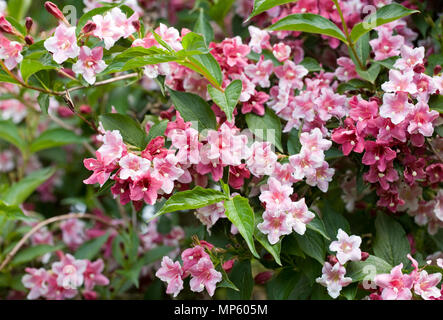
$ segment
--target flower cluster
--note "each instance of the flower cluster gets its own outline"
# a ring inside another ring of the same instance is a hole
[[[183,266],[178,261],[174,262],[168,257],[163,257],[160,269],[156,272],[156,276],[168,284],[166,292],[168,294],[172,294],[175,298],[183,288],[183,281],[186,277],[191,276],[190,282],[190,289],[194,292],[202,292],[205,288],[210,296],[214,295],[216,284],[222,280],[222,274],[216,270],[210,256],[204,249],[212,250],[213,246],[209,244],[205,244],[204,246],[200,245],[184,250],[181,255]]]

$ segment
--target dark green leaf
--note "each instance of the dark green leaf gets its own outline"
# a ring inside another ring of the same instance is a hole
[[[0,139],[4,140],[12,144],[18,148],[23,152],[25,152],[26,148],[26,143],[21,137],[16,125],[11,121],[9,120],[0,120]]]
[[[365,261],[353,261],[348,264],[347,269],[347,276],[352,278],[354,282],[358,282],[364,280],[372,280],[376,274],[390,273],[390,272],[393,267],[389,263],[382,259],[374,255],[370,255]]]
[[[42,93],[39,94],[37,98],[38,103],[43,114],[47,114],[48,113],[49,101],[49,95],[42,92]]]
[[[93,239],[82,244],[77,250],[74,256],[78,259],[82,259],[93,260],[99,253],[101,249],[108,239],[109,237],[109,232],[104,235]]]
[[[273,8],[273,7],[292,2],[294,2],[294,0],[254,0],[254,4],[252,13],[250,15],[247,20],[247,21],[256,16],[268,10]]]
[[[235,108],[237,104],[242,91],[242,84],[241,80],[234,80],[225,88],[224,92],[220,91],[212,86],[213,85],[208,85],[208,91],[214,103],[215,103],[223,110],[226,115],[229,122],[231,122],[233,118],[233,113]]]
[[[247,300],[251,299],[251,296],[254,285],[254,282],[252,277],[251,264],[251,260],[244,260],[235,263],[231,272],[230,273],[230,279],[239,290],[238,291],[231,289],[227,289],[227,296],[229,300]]]
[[[142,129],[140,124],[135,120],[131,117],[126,115],[115,113],[110,113],[106,114],[102,114],[99,118],[102,123],[105,130],[119,130],[120,133],[124,141],[128,143],[141,149],[144,149],[147,143],[147,137],[145,133]]]
[[[313,58],[309,57],[305,57],[300,63],[300,65],[304,66],[309,72],[317,72],[322,70],[322,68],[318,62],[318,61]]]
[[[207,17],[203,9],[200,9],[198,17],[193,28],[194,32],[202,34],[204,36],[206,44],[209,45],[210,42],[214,40],[214,32],[208,18]]]
[[[66,129],[60,128],[56,128],[54,129],[50,129],[45,131],[37,138],[33,141],[30,147],[30,151],[34,153],[35,152],[50,148],[62,146],[70,144],[80,144],[86,140],[86,139],[78,135],[73,132]]]
[[[64,246],[63,244],[53,245],[43,244],[39,244],[41,245],[35,245],[24,249],[18,252],[17,254],[11,262],[11,265],[16,266],[20,264],[26,263],[46,254],[52,252],[59,250],[61,250]]]
[[[321,264],[323,264],[325,259],[326,251],[325,241],[323,237],[318,233],[310,229],[307,229],[304,235],[294,234],[296,238],[298,244],[305,254],[315,259]]]
[[[148,134],[147,139],[149,143],[152,139],[153,139],[159,136],[163,136],[167,127],[168,121],[169,120],[164,120],[152,126],[149,131]]]
[[[281,139],[281,135],[282,129],[280,120],[271,109],[267,108],[264,115],[260,116],[253,113],[248,113],[245,118],[249,129],[259,138],[265,140],[274,144],[279,151],[283,152],[283,149]]]

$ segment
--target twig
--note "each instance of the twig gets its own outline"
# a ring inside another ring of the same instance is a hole
[[[68,214],[57,216],[50,218],[41,222],[36,225],[27,233],[24,236],[14,247],[7,255],[5,259],[0,266],[0,271],[7,265],[14,256],[31,236],[40,229],[45,226],[54,222],[70,219],[76,218],[77,219],[81,218],[82,219],[90,219],[98,221],[111,227],[116,229],[116,227],[106,220],[100,217],[91,214],[83,213],[72,213]]]

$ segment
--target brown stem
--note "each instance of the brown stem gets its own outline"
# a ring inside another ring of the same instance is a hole
[[[90,219],[98,221],[111,227],[116,229],[116,227],[106,220],[100,217],[91,214],[83,213],[72,213],[53,217],[43,221],[34,226],[31,230],[24,235],[24,236],[14,247],[7,255],[5,259],[0,266],[0,271],[5,267],[19,250],[32,235],[40,229],[45,226],[54,222],[70,219],[76,218],[77,219],[81,218],[82,219]]]

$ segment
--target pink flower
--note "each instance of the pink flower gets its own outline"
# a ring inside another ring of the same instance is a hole
[[[366,128],[368,121],[378,116],[378,105],[376,101],[367,101],[363,99],[358,98],[357,96],[353,96],[349,101],[350,110],[349,111],[349,115],[353,120],[357,122],[357,130],[360,135]]]
[[[294,170],[292,174],[293,178],[297,180],[303,179],[306,175],[315,175],[315,169],[323,165],[323,159],[319,158],[315,153],[313,153],[308,149],[302,149],[299,154],[293,155],[289,157],[289,161]]]
[[[184,172],[181,168],[177,166],[177,158],[172,154],[170,154],[164,158],[154,158],[153,164],[154,170],[153,176],[158,180],[162,181],[162,185],[161,189],[167,194],[171,193],[174,187],[174,181],[181,177]]]
[[[345,108],[346,100],[346,96],[337,94],[332,90],[328,88],[322,88],[319,96],[314,102],[317,106],[317,111],[320,119],[324,121],[330,120],[332,116],[336,116],[338,118],[342,118],[346,113]]]
[[[123,28],[116,25],[117,20],[115,16],[121,12],[119,8],[114,8],[108,12],[104,15],[96,15],[92,17],[92,21],[97,25],[96,29],[91,33],[96,37],[104,41],[105,48],[108,50],[125,34]]]
[[[305,202],[305,198],[301,198],[301,199],[295,202],[291,202],[284,210],[289,216],[289,223],[293,230],[299,234],[302,235],[306,232],[306,225],[315,217],[314,213],[310,212]]]
[[[273,54],[278,61],[282,62],[288,60],[290,56],[291,52],[291,48],[287,45],[286,45],[282,42],[275,44],[272,48],[272,50]]]
[[[328,150],[332,144],[331,140],[323,139],[323,135],[319,128],[315,128],[309,132],[305,132],[301,133],[300,138],[300,142],[304,148],[315,154],[320,154],[319,159],[323,159],[324,157],[323,151]]]
[[[170,27],[168,28],[165,24],[161,23],[160,23],[159,27],[155,29],[155,31],[161,38],[164,41],[175,51],[179,51],[183,49],[183,47],[180,40],[180,35],[177,29]]]
[[[78,219],[69,219],[64,221],[60,225],[60,229],[62,230],[62,234],[63,242],[68,246],[73,249],[78,248],[86,239],[85,231],[84,230],[85,226],[84,222]]]
[[[274,66],[271,60],[264,60],[264,56],[262,55],[256,65],[252,64],[247,65],[244,70],[245,74],[249,77],[254,84],[259,84],[262,88],[266,88],[270,87],[270,83],[269,78],[273,72]]]
[[[241,164],[238,166],[230,166],[229,171],[229,184],[232,188],[236,189],[240,189],[243,185],[244,183],[244,179],[249,179],[250,177],[250,171],[246,168],[246,164]]]
[[[80,49],[77,44],[77,40],[75,30],[77,29],[74,27],[68,27],[61,22],[55,30],[54,36],[47,39],[44,43],[44,47],[53,54],[53,58],[56,63],[60,64],[70,58],[75,58],[80,54]]]
[[[393,168],[392,162],[390,162],[390,163],[387,167],[384,172],[382,172],[378,171],[376,166],[370,166],[370,170],[364,175],[364,179],[371,183],[380,183],[381,188],[384,190],[388,190],[390,186],[390,182],[391,183],[398,180],[399,178],[397,171]]]
[[[416,96],[420,99],[424,101],[428,101],[430,95],[435,93],[437,89],[437,86],[433,78],[425,74],[421,73],[422,74],[415,74],[413,78],[413,80],[416,86],[417,90],[417,92]]]
[[[390,118],[393,124],[398,124],[404,120],[405,120],[409,113],[410,113],[414,106],[408,102],[408,94],[405,92],[399,92],[395,93],[388,93],[384,94],[383,99],[383,103],[380,109],[380,116],[386,118]]]
[[[358,134],[353,122],[351,118],[347,118],[344,122],[347,128],[338,128],[334,129],[332,133],[331,138],[335,143],[341,144],[342,151],[345,156],[349,155],[351,151],[358,153],[364,152],[364,138]]]
[[[84,79],[91,85],[95,83],[96,79],[96,75],[104,70],[107,66],[103,60],[103,47],[96,47],[92,50],[86,46],[82,46],[80,49],[79,60],[72,66],[72,70],[77,74],[82,74]]]
[[[45,297],[49,300],[59,300],[70,299],[76,296],[78,292],[76,289],[73,289],[69,287],[64,287],[59,285],[57,279],[58,279],[58,275],[56,273],[52,273],[49,277],[48,284],[48,292]]]
[[[268,49],[272,47],[271,46],[269,42],[270,38],[269,34],[266,30],[262,30],[258,28],[253,26],[248,26],[248,30],[251,36],[251,39],[249,43],[249,48],[250,46],[251,50],[257,53],[261,53],[263,48],[264,49]]]
[[[220,203],[212,204],[212,205],[196,209],[195,215],[207,228],[208,232],[211,227],[221,218],[225,218],[226,217],[223,202],[218,202]]]
[[[338,261],[333,267],[329,262],[325,262],[322,269],[322,276],[316,279],[316,282],[326,287],[327,287],[328,293],[334,299],[338,297],[342,288],[348,285],[352,282],[352,278],[346,276],[345,278],[346,270]]]
[[[239,36],[235,36],[237,37],[225,39],[221,44],[223,53],[226,59],[226,63],[230,68],[235,66],[239,67],[243,67],[247,65],[247,60],[246,56],[251,52],[249,46],[242,44],[242,40]]]
[[[414,106],[410,112],[409,125],[407,129],[410,134],[417,133],[417,132],[429,137],[432,136],[434,130],[432,122],[439,117],[439,113],[434,110],[430,110],[428,105],[424,102],[420,101]]]
[[[329,168],[329,166],[328,162],[324,161],[321,166],[315,168],[315,172],[308,171],[307,175],[306,176],[306,183],[311,186],[316,186],[323,192],[327,192],[329,184],[332,180],[332,178],[335,172],[335,169],[331,168]]]
[[[316,110],[316,106],[314,102],[314,94],[309,91],[303,91],[300,95],[296,96],[293,101],[294,108],[292,113],[292,117],[298,119],[303,119],[306,121],[310,122],[314,121]]]
[[[119,162],[121,169],[119,172],[119,175],[121,179],[125,180],[129,178],[136,181],[150,170],[151,166],[151,162],[148,160],[131,153],[128,154],[121,158]]]
[[[22,282],[25,288],[31,289],[27,296],[27,299],[33,300],[37,299],[42,296],[44,297],[48,292],[48,286],[49,274],[46,270],[42,268],[38,269],[31,268],[27,268],[24,270],[28,273],[22,277]]]
[[[400,70],[411,70],[417,65],[423,63],[423,60],[425,55],[425,51],[424,47],[413,48],[406,45],[403,45],[400,50],[401,52],[401,58],[396,61],[394,65],[394,67]]]
[[[265,104],[269,99],[269,95],[262,91],[255,91],[254,95],[246,102],[244,102],[241,111],[244,114],[248,113],[253,112],[261,116],[265,115]]]
[[[414,279],[412,276],[402,273],[403,263],[395,267],[391,270],[390,274],[379,274],[375,276],[374,281],[376,285],[382,289],[381,298],[384,300],[409,300],[412,298],[412,294],[410,290],[413,285]]]
[[[270,175],[273,173],[277,160],[277,155],[272,151],[272,147],[271,143],[267,142],[257,142],[257,141],[252,144],[251,149],[252,152],[250,157],[247,159],[246,163],[248,168],[253,175],[257,177],[264,175]]]
[[[183,272],[185,276],[188,274],[192,274],[194,269],[194,268],[200,260],[200,259],[205,258],[209,258],[209,256],[205,251],[203,247],[199,245],[195,246],[196,247],[186,249],[182,252],[181,256],[183,263]]]
[[[66,289],[76,289],[82,285],[84,280],[84,273],[87,267],[87,260],[79,260],[75,259],[72,255],[68,254],[62,257],[61,261],[53,263],[52,267],[52,271],[57,275],[57,285]]]
[[[341,81],[348,81],[355,78],[359,78],[359,76],[357,72],[356,71],[355,65],[351,59],[346,57],[341,57],[337,59],[337,64],[340,66],[335,70],[335,74],[337,78]]]
[[[381,88],[386,92],[397,92],[401,91],[410,93],[411,94],[415,94],[417,91],[416,85],[413,81],[414,71],[410,70],[402,72],[394,69],[389,70],[389,81],[382,84]]]
[[[136,201],[143,200],[147,203],[152,205],[156,202],[158,195],[158,190],[162,187],[163,183],[162,181],[156,179],[151,175],[150,171],[146,171],[146,172],[143,176],[139,176],[136,182],[133,183],[130,187],[130,196],[131,200]]]
[[[192,278],[190,281],[190,287],[193,292],[202,292],[205,288],[210,296],[214,295],[216,284],[222,280],[222,274],[215,270],[212,262],[209,257],[202,257],[194,267],[193,266]]]
[[[365,141],[365,149],[366,151],[362,159],[362,163],[368,165],[372,165],[377,164],[377,168],[382,172],[387,168],[387,163],[396,158],[396,152],[394,151],[386,145],[378,143],[374,141]]]
[[[277,162],[275,166],[274,173],[273,171],[272,176],[283,184],[290,184],[300,181],[296,179],[295,179],[292,174],[293,170],[292,166],[288,163],[280,164],[282,163]]]
[[[164,256],[161,263],[161,268],[157,271],[155,275],[160,279],[168,284],[166,292],[168,294],[172,294],[175,298],[183,288],[183,282],[182,278],[183,274],[183,271],[179,262],[173,262],[168,256]]]
[[[9,41],[7,38],[0,34],[0,59],[3,59],[6,67],[10,70],[16,67],[18,63],[20,63],[23,59],[21,52],[23,46],[19,43],[15,41]]]
[[[283,211],[270,211],[266,210],[263,214],[263,222],[259,223],[257,227],[262,233],[267,234],[267,237],[270,244],[276,244],[279,240],[280,236],[290,234],[292,231],[292,227],[291,223],[290,216]]]
[[[200,160],[200,150],[201,144],[199,141],[199,136],[198,131],[192,128],[186,128],[185,130],[179,129],[172,129],[168,135],[171,138],[172,146],[178,150],[176,156],[179,163],[186,164],[198,164]],[[171,122],[167,124],[169,125]]]
[[[431,298],[439,298],[441,295],[440,289],[437,288],[437,285],[441,282],[442,278],[442,273],[436,273],[428,275],[428,273],[423,269],[418,275],[415,281],[414,286],[414,292],[419,295],[425,300],[431,300]]]
[[[126,152],[126,147],[124,143],[121,134],[117,129],[112,131],[106,131],[102,138],[103,144],[97,151],[101,156],[104,165],[107,166],[114,162],[119,160]]]
[[[350,236],[340,228],[338,231],[337,238],[339,240],[331,242],[330,247],[329,245],[329,250],[337,252],[336,256],[340,264],[344,265],[348,261],[361,261],[361,252],[360,247],[362,239],[358,236],[352,235]]]
[[[109,279],[102,274],[102,272],[104,268],[104,264],[102,259],[99,259],[93,262],[92,262],[88,260],[86,269],[84,273],[84,283],[85,287],[88,291],[93,289],[95,285],[104,286],[108,285],[109,283]]]
[[[276,75],[280,80],[279,86],[289,90],[297,88],[302,90],[303,84],[302,78],[308,74],[308,70],[304,67],[300,65],[296,65],[293,61],[286,60],[282,66],[274,67],[274,71]]]
[[[393,36],[391,31],[384,28],[381,28],[378,32],[378,38],[374,39],[369,42],[375,54],[374,60],[383,60],[390,57],[394,56],[398,56],[400,53],[400,49],[404,43],[404,39],[402,36],[398,35]]]
[[[277,210],[282,207],[286,205],[291,201],[290,198],[293,192],[291,185],[285,184],[280,183],[276,178],[270,177],[268,180],[267,184],[262,186],[261,189],[260,201],[266,203],[266,208],[272,211]]]
[[[105,165],[101,154],[96,150],[96,155],[97,159],[92,158],[84,159],[83,163],[86,169],[94,172],[87,180],[86,178],[83,182],[86,184],[92,184],[99,183],[102,187],[109,178],[111,174],[117,167],[113,164]]]
[[[8,172],[13,170],[15,166],[14,159],[14,155],[11,150],[6,150],[2,152],[0,152],[0,172]]]

